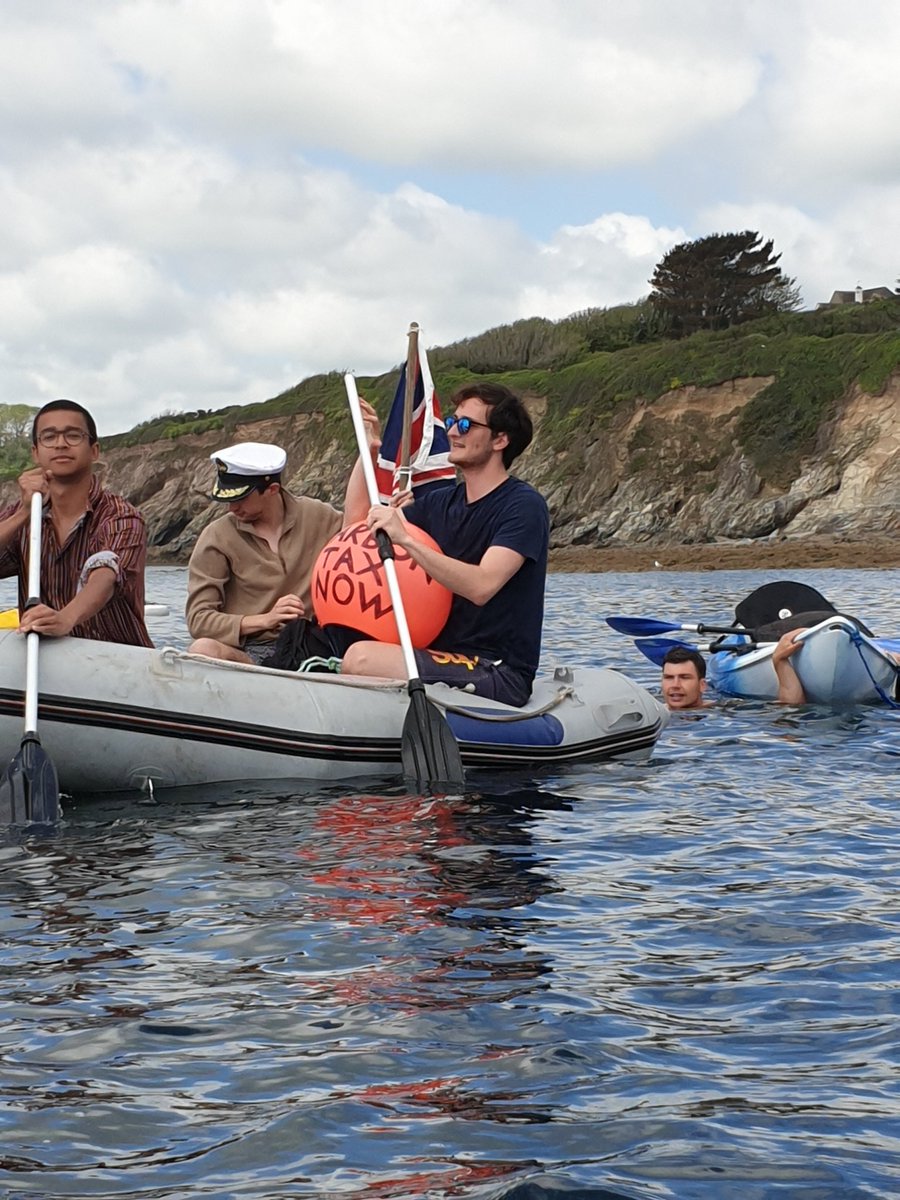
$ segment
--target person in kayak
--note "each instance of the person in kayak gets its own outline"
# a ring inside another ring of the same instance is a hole
[[[434,579],[454,593],[449,618],[429,649],[415,651],[419,677],[426,683],[441,682],[515,706],[523,706],[529,698],[540,655],[549,534],[549,513],[545,500],[533,487],[509,474],[509,467],[532,441],[533,423],[521,399],[506,386],[479,381],[459,387],[450,402],[454,414],[445,420],[450,442],[449,460],[463,477],[460,484],[441,487],[409,504],[370,507],[361,465],[358,461],[348,483],[345,507],[345,525],[366,519],[371,530],[381,529]],[[344,651],[342,669],[349,674],[406,678],[406,668],[401,646],[362,639]],[[373,407],[360,401],[372,455],[377,455],[381,432]],[[437,552],[412,536],[408,526],[415,525],[431,535],[443,551]]]
[[[153,646],[144,622],[144,580],[147,540],[143,516],[128,500],[104,488],[93,470],[101,453],[94,418],[82,405],[65,398],[48,402],[37,413],[32,424],[32,456],[35,466],[19,475],[20,499],[0,512],[0,577],[18,576],[20,631],[54,637],[69,636],[147,647]],[[41,528],[40,602],[26,607],[31,496],[39,492],[44,496],[44,517]]]
[[[342,526],[341,512],[323,501],[295,495],[283,488],[280,480],[288,458],[283,448],[272,444],[244,442],[230,446],[209,455],[217,470],[210,498],[228,506],[228,512],[213,521],[200,533],[189,561],[186,618],[193,641],[188,651],[230,661],[259,663],[270,654],[282,627],[311,611],[311,575],[319,551]]]

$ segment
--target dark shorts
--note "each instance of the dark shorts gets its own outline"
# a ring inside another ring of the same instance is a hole
[[[426,683],[444,682],[450,686],[513,706],[520,707],[526,704],[531,694],[531,681],[527,676],[504,663],[491,661],[478,656],[431,649],[414,651],[421,680]]]
[[[262,660],[272,653],[275,644],[273,640],[251,640],[242,643],[241,647],[242,651],[248,655],[253,663],[257,665],[261,664]]]

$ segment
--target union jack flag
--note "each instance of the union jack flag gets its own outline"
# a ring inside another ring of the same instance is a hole
[[[425,350],[419,345],[410,437],[410,468],[413,491],[418,493],[425,488],[455,482],[456,471],[449,461],[449,442],[442,418],[439,400],[435,391]],[[403,363],[394,399],[384,428],[375,470],[380,499],[386,502],[398,491],[403,490],[400,464],[407,368]]]

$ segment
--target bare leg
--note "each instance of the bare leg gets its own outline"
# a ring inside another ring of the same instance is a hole
[[[342,673],[396,679],[407,679],[407,671],[401,646],[371,641],[359,641],[349,647],[342,660]]]
[[[251,659],[244,651],[211,638],[200,638],[191,643],[188,649],[188,653],[198,654],[233,662],[244,663],[252,663]]]

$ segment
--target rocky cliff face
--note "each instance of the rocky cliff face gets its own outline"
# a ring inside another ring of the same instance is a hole
[[[882,395],[871,396],[856,390],[845,397],[834,420],[821,428],[815,453],[804,461],[787,489],[765,484],[737,440],[735,428],[742,409],[770,381],[765,378],[744,379],[711,389],[685,388],[671,392],[653,404],[640,405],[622,413],[599,438],[586,429],[586,444],[567,451],[553,482],[546,479],[546,469],[538,466],[539,448],[529,464],[531,480],[543,486],[554,514],[555,545],[664,544],[782,536],[859,537],[900,532],[900,375],[895,375]]]
[[[553,518],[554,546],[659,545],[777,536],[858,538],[900,532],[900,379],[897,373],[879,397],[855,391],[845,397],[834,420],[821,428],[815,454],[803,462],[787,489],[764,483],[737,441],[736,424],[744,405],[770,381],[765,378],[742,379],[711,389],[689,387],[672,391],[652,404],[624,405],[610,423],[593,422],[587,414],[566,447],[551,453],[541,428],[554,417],[544,396],[526,396],[536,427],[535,443],[517,465],[517,472],[546,494]],[[213,475],[209,455],[223,445],[222,433],[212,432],[125,449],[115,448],[102,454],[106,484],[139,505],[147,521],[152,561],[185,562],[201,527],[223,510],[207,498]],[[320,413],[277,417],[240,424],[226,441],[250,440],[280,443],[288,452],[286,483],[292,489],[340,504],[350,463],[344,443]],[[14,483],[1,489],[6,502],[18,495]]]

